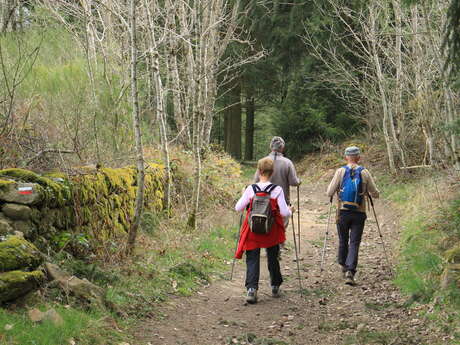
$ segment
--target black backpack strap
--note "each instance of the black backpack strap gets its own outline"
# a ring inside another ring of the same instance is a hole
[[[262,192],[262,191],[258,185],[257,184],[253,184],[252,187],[252,188],[254,192],[254,194],[256,194]]]
[[[274,184],[271,184],[269,185],[265,188],[263,192],[268,194],[272,194],[270,193],[278,186]]]

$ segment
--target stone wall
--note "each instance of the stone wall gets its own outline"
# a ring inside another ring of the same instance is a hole
[[[125,237],[134,214],[137,171],[133,166],[119,169],[104,168],[100,169],[82,169],[81,173],[70,177],[57,173],[41,175],[23,169],[10,169],[0,170],[0,239],[17,231],[21,232],[25,238],[43,250],[53,246],[61,246],[72,239],[79,238],[82,244],[90,246],[93,252],[105,250],[107,243]],[[160,211],[163,207],[164,168],[158,164],[149,164],[146,174],[145,208],[152,211]]]
[[[16,236],[6,235],[0,243],[0,303],[13,300],[37,288],[44,279],[44,275],[42,271],[38,269],[39,265],[43,262],[43,256],[34,245],[20,236]]]

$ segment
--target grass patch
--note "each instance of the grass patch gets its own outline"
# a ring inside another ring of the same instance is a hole
[[[65,308],[61,306],[53,306],[62,317],[64,321],[63,326],[55,326],[50,320],[35,324],[30,321],[25,310],[17,310],[13,312],[4,309],[0,309],[0,343],[6,345],[58,345],[69,344],[70,339],[74,339],[76,343],[84,345],[89,344],[95,345],[113,343],[127,338],[105,326],[100,314],[84,312],[73,308]],[[43,311],[47,309],[46,305],[39,308]]]
[[[108,299],[117,304],[131,315],[138,317],[150,316],[155,309],[155,304],[163,301],[171,294],[186,296],[191,295],[198,287],[209,283],[213,277],[221,276],[224,269],[228,268],[228,263],[232,256],[232,249],[234,245],[234,235],[238,229],[217,228],[208,232],[196,233],[175,233],[176,236],[183,236],[179,243],[170,242],[166,237],[161,248],[147,252],[142,260],[137,259],[128,267],[124,266],[118,269],[118,274],[124,277],[108,287]]]
[[[384,345],[397,344],[393,341],[399,337],[397,333],[389,332],[379,332],[375,331],[361,330],[355,335],[347,336],[344,341],[343,345],[368,344]]]
[[[439,177],[426,176],[410,181],[401,181],[394,183],[389,179],[383,185],[383,194],[386,199],[391,201],[399,210],[402,229],[399,251],[399,263],[396,269],[395,283],[409,298],[403,307],[409,307],[413,304],[419,306],[425,304],[426,308],[418,308],[416,313],[432,321],[438,329],[451,336],[453,340],[446,340],[445,344],[459,344],[460,336],[458,329],[460,318],[458,311],[460,307],[460,276],[452,276],[450,286],[446,286],[446,273],[450,267],[460,264],[460,245],[460,196],[457,188],[439,182]],[[366,305],[370,309],[381,308],[381,306]],[[384,344],[386,340],[377,340],[373,343]],[[351,343],[361,340],[354,338]],[[396,344],[404,344],[396,339]],[[430,302],[431,309],[427,308]]]
[[[397,270],[396,284],[407,294],[420,296],[421,299],[426,302],[430,300],[439,287],[439,278],[443,269],[443,260],[441,254],[437,248],[437,244],[442,240],[442,234],[434,231],[427,231],[427,225],[422,216],[408,220],[404,225],[404,229],[400,259],[400,263]]]

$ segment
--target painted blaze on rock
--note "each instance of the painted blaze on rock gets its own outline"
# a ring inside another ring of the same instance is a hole
[[[23,183],[11,181],[7,184],[8,180],[7,180],[0,184],[0,200],[5,202],[26,205],[37,205],[42,201],[43,197],[43,189],[40,185],[33,183]]]

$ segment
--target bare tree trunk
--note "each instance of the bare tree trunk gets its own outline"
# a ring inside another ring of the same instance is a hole
[[[132,254],[135,244],[143,210],[144,200],[144,187],[145,171],[143,151],[142,136],[140,124],[140,119],[137,81],[137,57],[136,22],[136,0],[130,0],[129,5],[130,32],[131,58],[131,87],[132,115],[136,145],[137,167],[137,188],[135,206],[135,213],[129,230],[127,246],[126,250],[127,254]]]
[[[247,161],[252,161],[254,158],[254,133],[255,111],[255,102],[254,98],[251,94],[246,101],[246,117],[245,140],[245,152],[244,159]]]
[[[166,185],[165,206],[166,210],[170,210],[172,182],[172,177],[170,159],[168,138],[167,133],[165,99],[165,92],[160,72],[160,64],[158,48],[156,39],[153,19],[150,7],[147,1],[144,1],[148,24],[150,41],[150,59],[151,63],[149,67],[153,72],[153,83],[155,87],[156,95],[156,107],[160,129],[161,145],[162,143],[163,160],[165,165],[167,177]]]
[[[389,106],[386,93],[385,82],[382,72],[379,55],[378,56],[377,45],[376,22],[377,20],[375,10],[375,4],[371,4],[369,9],[370,31],[371,36],[370,39],[371,40],[372,56],[373,59],[377,77],[378,87],[380,93],[381,103],[383,114],[383,122],[382,124],[384,137],[386,145],[389,162],[390,169],[392,173],[396,173],[393,150],[392,149],[391,140],[388,132],[388,128],[390,119],[389,112]]]
[[[403,85],[402,84],[402,75],[403,71],[402,66],[402,28],[401,7],[400,0],[393,0],[393,6],[395,14],[396,24],[396,37],[395,44],[396,66],[396,97],[394,104],[395,114],[397,121],[399,131],[403,131],[404,121],[402,102]],[[397,131],[396,130],[393,116],[391,114],[390,118],[392,134],[395,145],[399,153],[402,165],[406,167],[405,153],[399,140]],[[405,133],[401,133],[400,137],[404,138]]]
[[[450,75],[450,71],[444,71],[444,62],[446,58],[441,54],[442,50],[439,37],[436,41],[432,30],[428,15],[427,4],[423,4],[423,16],[425,21],[425,25],[428,33],[430,45],[435,57],[438,68],[441,73],[442,87],[443,95],[445,100],[446,110],[445,124],[448,127],[453,125],[459,116],[458,109],[455,105],[452,88],[447,80],[446,76]],[[450,153],[450,155],[456,170],[460,172],[460,154],[457,153],[458,137],[453,131],[446,142],[448,146],[447,149]],[[437,6],[435,2],[433,6]],[[440,12],[444,12],[442,8]],[[439,44],[435,44],[437,40]]]
[[[18,6],[19,5],[18,0],[5,0],[7,1],[2,1],[2,23],[1,32],[7,32],[10,25],[13,29],[15,18],[15,13]]]
[[[225,115],[226,119],[225,124],[225,147],[226,151],[230,154],[236,159],[241,159],[241,139],[242,119],[241,96],[241,86],[239,78],[235,78],[231,85],[231,89],[228,94],[228,105],[225,111]]]

